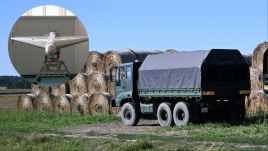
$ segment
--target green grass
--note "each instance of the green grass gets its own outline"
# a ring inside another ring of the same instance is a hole
[[[109,115],[105,115],[93,116],[88,115],[82,116],[78,114],[63,114],[48,112],[27,112],[7,111],[0,111],[0,121],[4,121],[0,123],[0,132],[5,132],[7,131],[24,133],[41,132],[44,132],[51,131],[56,128],[59,127],[69,126],[83,124],[91,124],[95,123],[112,122],[120,120],[117,117]]]
[[[149,140],[155,140],[168,142],[181,141],[208,141],[217,142],[240,143],[244,143],[258,145],[268,145],[268,124],[266,119],[261,121],[253,122],[246,121],[239,125],[235,125],[228,123],[215,123],[195,124],[191,124],[187,126],[183,127],[178,127],[176,126],[172,127],[168,127],[162,128],[154,134],[123,134],[119,135],[119,139],[140,140],[146,139]],[[166,133],[172,134],[174,135],[162,135]]]
[[[87,140],[79,139],[71,139],[65,138],[49,137],[40,135],[40,134],[49,132],[54,133],[56,128],[84,124],[88,124],[108,122],[115,122],[119,120],[117,117],[109,115],[90,116],[90,115],[83,116],[76,114],[60,114],[49,112],[22,112],[7,110],[0,110],[0,150],[84,150],[85,147],[88,148],[88,141],[92,144],[98,144],[98,142],[94,142]]]
[[[212,141],[231,142],[240,143],[263,144],[268,144],[268,122],[266,119],[258,120],[253,120],[253,122],[250,118],[242,123],[237,124],[227,123],[215,123],[195,124],[191,124],[185,127],[174,127],[162,128],[162,132],[165,131],[173,132],[176,131],[182,131],[186,133],[187,133],[186,139],[188,140],[195,141]]]
[[[14,135],[10,135],[3,136],[0,140],[0,146],[1,146],[0,150],[20,150],[18,151],[25,150],[55,150],[57,151],[62,150],[66,151],[67,150],[86,150],[90,151],[95,150],[101,150],[124,151],[162,151],[169,150],[184,151],[193,150],[191,151],[200,150],[219,150],[223,151],[236,150],[265,150],[261,148],[251,148],[243,149],[233,146],[223,145],[193,144],[195,145],[189,144],[185,144],[178,141],[176,142],[168,142],[145,140],[140,140],[135,142],[131,142],[124,140],[119,140],[97,139],[83,139],[79,138],[73,139],[74,138],[51,137],[41,137],[34,134],[29,136],[21,136],[19,137]]]
[[[119,150],[117,151],[147,150],[151,151],[158,150],[221,150],[265,150],[265,148],[255,147],[240,148],[227,143],[237,144],[244,143],[251,145],[268,145],[268,123],[267,119],[262,117],[260,118],[248,119],[242,123],[213,123],[193,124],[183,127],[171,127],[161,128],[151,134],[121,134],[112,137],[119,140],[97,138],[93,139],[71,138],[66,138],[63,133],[58,133],[55,129],[62,127],[74,126],[83,124],[104,123],[121,121],[118,117],[107,115],[92,116],[88,115],[83,116],[76,114],[63,114],[48,112],[20,112],[12,110],[0,110],[0,150]],[[61,136],[44,136],[43,133],[57,133]],[[213,145],[213,142],[225,142],[223,145]],[[196,143],[197,141],[206,142],[212,142],[211,144]],[[98,134],[89,133],[89,136]]]

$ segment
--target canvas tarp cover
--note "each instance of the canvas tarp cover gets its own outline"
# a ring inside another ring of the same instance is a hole
[[[139,69],[139,75],[138,88],[141,89],[197,89],[201,89],[201,67],[204,60],[207,56],[210,51],[192,51],[190,52],[182,52],[170,54],[166,53],[164,54],[148,55],[144,61]]]

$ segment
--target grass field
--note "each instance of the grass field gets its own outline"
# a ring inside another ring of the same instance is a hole
[[[30,93],[31,91],[31,89],[0,89],[0,94],[15,94],[26,93]]]
[[[19,112],[12,108],[5,109],[3,106],[11,104],[15,104],[16,100],[16,96],[8,97],[0,97],[0,105],[2,108],[0,110],[0,150],[123,150],[127,151],[146,150],[268,150],[268,122],[267,117],[251,118],[247,118],[243,123],[211,123],[191,124],[185,127],[175,127],[159,128],[151,133],[141,134],[130,134],[120,133],[116,135],[108,135],[88,133],[82,137],[57,131],[58,128],[67,127],[73,127],[85,124],[106,123],[114,123],[120,125],[121,123],[119,118],[114,116],[109,115],[89,116],[91,115],[82,116],[74,114],[62,114],[43,112]]]
[[[28,112],[6,111],[0,111],[0,149],[17,150],[92,150],[96,149],[101,150],[172,150],[207,150],[211,149],[216,150],[268,150],[268,125],[266,120],[249,120],[239,125],[235,125],[224,123],[218,123],[192,124],[186,127],[176,127],[160,128],[160,130],[152,134],[121,134],[108,138],[90,138],[68,137],[64,134],[56,131],[56,128],[70,126],[85,124],[117,122],[119,118],[110,115],[90,116],[85,116],[65,114],[61,114],[42,112]],[[41,135],[46,133],[53,134],[60,134],[56,136],[51,136]]]
[[[2,95],[4,96],[0,96],[0,110],[16,110],[16,104],[18,97],[17,95]]]

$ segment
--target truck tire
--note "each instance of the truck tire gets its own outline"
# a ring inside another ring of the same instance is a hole
[[[189,106],[188,103],[184,102],[178,102],[175,106],[173,112],[173,117],[174,121],[177,126],[184,126],[188,124],[190,120],[190,114],[188,106]]]
[[[160,125],[161,126],[163,127],[170,126],[174,123],[173,122],[172,115],[171,104],[169,103],[163,102],[165,103],[161,103],[158,108],[157,113],[157,118]]]
[[[125,103],[122,108],[121,111],[120,116],[121,114],[121,118],[124,124],[125,125],[130,126],[134,126],[138,124],[139,120],[139,115],[136,113],[138,113],[135,109],[134,105],[131,103]]]

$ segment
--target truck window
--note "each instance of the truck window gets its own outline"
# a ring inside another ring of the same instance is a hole
[[[122,80],[126,79],[125,76],[126,75],[125,72],[124,68],[121,67],[120,70],[120,80]]]
[[[120,78],[119,74],[120,76],[119,72],[120,74],[120,68],[116,68],[116,75],[115,80],[118,81],[120,80],[119,76]]]
[[[125,69],[122,67],[120,67],[116,69],[116,78],[115,76],[116,85],[119,86],[121,85],[121,82],[120,81],[125,79]]]
[[[131,67],[127,67],[126,69],[127,75],[126,73],[126,78],[127,80],[131,80],[132,76]]]

